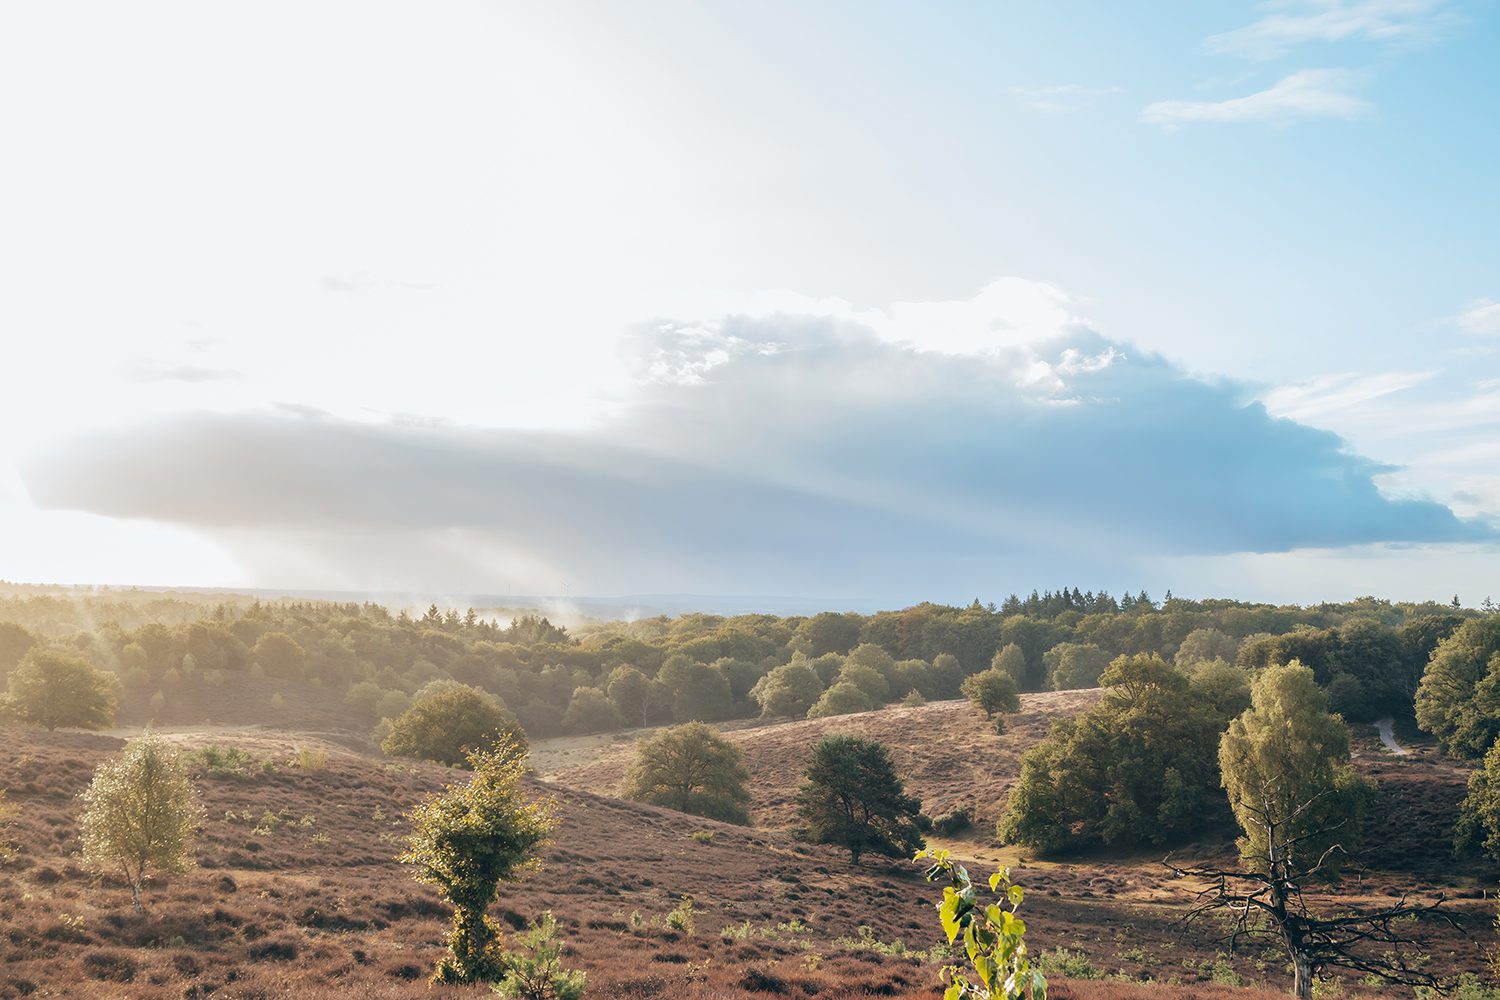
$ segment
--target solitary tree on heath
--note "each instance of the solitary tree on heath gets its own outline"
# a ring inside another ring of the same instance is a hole
[[[97,870],[122,874],[130,885],[135,911],[142,912],[141,887],[151,871],[179,873],[190,868],[192,839],[204,817],[180,754],[162,738],[150,732],[129,742],[118,759],[99,765],[88,788],[81,795],[85,807],[80,821],[83,859]]]
[[[893,856],[909,854],[923,845],[919,825],[920,801],[907,795],[884,744],[848,735],[837,735],[824,738],[813,747],[803,784],[797,795],[798,812],[809,836],[817,842],[836,844],[849,850],[855,864],[865,852]]]
[[[54,730],[59,727],[102,728],[113,721],[117,705],[116,682],[111,675],[94,667],[82,658],[61,651],[37,648],[28,653],[9,677],[9,709],[23,720]]]
[[[998,712],[1011,713],[1019,711],[1020,705],[1016,679],[1009,673],[994,667],[970,676],[963,681],[962,693],[990,719]]]
[[[535,854],[554,826],[547,801],[530,798],[522,787],[524,752],[511,742],[503,742],[471,751],[468,762],[474,773],[466,784],[448,786],[443,792],[430,797],[411,811],[412,832],[401,861],[417,866],[416,879],[434,886],[454,908],[448,953],[436,966],[435,983],[499,982],[507,971],[498,926],[485,912],[497,897],[500,883],[536,863]]]
[[[749,776],[743,764],[741,752],[711,727],[701,722],[692,722],[661,731],[639,742],[634,764],[627,775],[623,791],[625,798],[730,823],[749,824],[748,807],[750,797],[745,785]]]

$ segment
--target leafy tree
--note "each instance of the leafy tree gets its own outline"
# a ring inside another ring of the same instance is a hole
[[[749,823],[748,805],[750,798],[746,785],[749,775],[742,762],[741,752],[712,728],[700,722],[692,722],[661,731],[638,742],[635,761],[626,777],[623,794],[626,798],[716,820],[744,825]]]
[[[1251,677],[1249,672],[1220,659],[1195,662],[1188,671],[1189,687],[1192,698],[1209,708],[1216,717],[1227,720],[1235,718],[1251,706]]]
[[[607,683],[607,693],[621,713],[633,726],[638,719],[642,727],[649,725],[653,713],[664,709],[665,691],[636,667],[621,664],[610,673]]]
[[[963,694],[990,719],[998,712],[1013,713],[1020,710],[1019,695],[1014,677],[1007,672],[992,668],[967,677],[962,684]]]
[[[1157,656],[1118,657],[1100,679],[1106,690],[1100,702],[1077,719],[1056,720],[1048,737],[1024,754],[1021,773],[998,829],[1002,841],[1025,844],[1047,853],[1099,845],[1159,844],[1179,839],[1223,814],[1224,802],[1214,757],[1225,719],[1189,695],[1189,680]]]
[[[499,699],[481,690],[463,685],[450,683],[415,699],[410,706],[392,721],[389,732],[381,746],[387,754],[435,761],[453,766],[463,764],[473,752],[504,742],[525,749],[525,732]]]
[[[0,681],[4,680],[30,650],[39,643],[38,637],[20,624],[0,621]]]
[[[417,867],[415,879],[434,886],[454,908],[448,954],[437,963],[434,982],[455,983],[502,980],[507,970],[498,925],[485,913],[497,897],[500,883],[536,863],[536,853],[554,827],[549,801],[532,798],[522,789],[524,749],[504,741],[473,750],[467,760],[474,773],[465,785],[450,785],[442,792],[428,797],[409,813],[412,828],[407,849],[398,860]]]
[[[790,662],[776,667],[762,677],[750,691],[750,697],[760,705],[762,717],[769,718],[789,716],[797,718],[805,717],[823,693],[823,685],[806,657],[797,653]]]
[[[1348,763],[1348,732],[1341,719],[1326,712],[1326,700],[1310,668],[1297,662],[1269,667],[1254,683],[1252,707],[1232,722],[1219,747],[1223,783],[1243,834],[1239,842],[1244,869],[1168,867],[1201,886],[1189,920],[1217,910],[1228,911],[1231,950],[1242,940],[1269,939],[1281,945],[1291,963],[1295,996],[1310,1000],[1317,975],[1329,966],[1350,969],[1386,983],[1432,987],[1437,981],[1420,967],[1428,958],[1413,952],[1404,928],[1418,917],[1436,912],[1443,899],[1424,905],[1407,904],[1404,896],[1393,905],[1362,913],[1344,908],[1334,916],[1322,917],[1309,910],[1303,887],[1335,875],[1357,833],[1357,822],[1368,791]]]
[[[1422,728],[1438,737],[1445,751],[1457,757],[1473,759],[1486,752],[1500,734],[1500,614],[1469,620],[1435,646],[1415,698],[1416,719]]]
[[[1468,793],[1462,804],[1455,840],[1455,848],[1462,849],[1480,847],[1493,858],[1500,859],[1500,742],[1496,742],[1485,755],[1482,766],[1471,773],[1468,782]]]
[[[582,687],[575,690],[563,718],[563,724],[571,731],[581,733],[594,733],[614,730],[623,727],[623,717],[605,691],[597,687]]]
[[[850,684],[862,691],[873,707],[885,703],[891,695],[890,685],[886,677],[876,669],[863,662],[856,661],[851,657],[846,660],[834,684]]]
[[[54,730],[61,726],[95,729],[111,725],[117,708],[116,682],[111,675],[94,667],[82,658],[57,650],[37,647],[26,654],[9,678],[9,708],[21,719]]]
[[[924,874],[929,882],[947,881],[941,902],[936,906],[944,933],[951,946],[963,937],[963,953],[968,957],[978,981],[973,983],[956,965],[944,968],[945,1000],[1047,1000],[1047,982],[1041,971],[1030,962],[1024,938],[1026,925],[1015,915],[1025,895],[1021,887],[1011,882],[1009,869],[1003,868],[989,876],[989,890],[1000,895],[999,903],[981,905],[979,891],[963,866],[951,861],[948,850],[922,851],[915,860],[931,859],[933,863]]]
[[[1174,662],[1180,668],[1188,668],[1198,663],[1219,659],[1233,664],[1241,645],[1239,640],[1216,628],[1205,627],[1196,629],[1187,635],[1178,646]]]
[[[672,693],[672,714],[678,722],[701,721],[716,721],[728,718],[733,714],[732,692],[727,678],[714,667],[681,655],[673,655],[663,665],[657,679]]]
[[[846,681],[838,681],[824,691],[818,700],[807,713],[807,718],[813,719],[864,712],[878,707],[867,694],[852,682]]]
[[[850,851],[852,861],[857,864],[863,854],[872,852],[892,856],[906,855],[921,847],[920,801],[906,795],[886,747],[878,742],[847,735],[827,736],[814,745],[797,798],[798,814],[809,837],[817,842],[836,844]]]
[[[922,694],[933,700],[941,700],[957,698],[961,695],[961,685],[964,675],[960,661],[953,654],[941,653],[933,658],[929,672],[929,682],[930,690],[924,690]]]
[[[1000,648],[995,654],[989,668],[1003,671],[1015,678],[1019,687],[1028,676],[1029,672],[1026,655],[1019,644],[1012,642]]]
[[[888,700],[892,695],[891,689],[896,677],[896,660],[881,646],[871,643],[864,643],[852,649],[845,658],[841,676],[853,667],[872,672],[884,681],[885,686],[883,691],[878,692],[871,687],[866,690],[878,704]],[[860,683],[864,688],[867,683]]]
[[[1232,809],[1245,834],[1239,843],[1243,860],[1257,871],[1268,871],[1272,861],[1272,836],[1285,835],[1283,848],[1296,854],[1288,862],[1310,869],[1319,863],[1326,872],[1336,871],[1334,860],[1322,858],[1335,845],[1346,851],[1358,837],[1358,820],[1370,790],[1349,765],[1348,729],[1340,718],[1327,712],[1327,696],[1316,684],[1312,670],[1296,662],[1269,668],[1253,683],[1251,708],[1230,723],[1219,745],[1221,778]]]
[[[859,640],[862,618],[858,614],[830,612],[822,612],[803,621],[797,628],[792,641],[792,647],[812,659],[828,653],[847,654]]]
[[[251,651],[253,662],[259,663],[267,676],[280,679],[299,680],[303,679],[306,660],[306,655],[301,645],[284,632],[268,632],[261,635]]]
[[[1061,691],[1096,687],[1103,672],[1109,665],[1110,655],[1094,643],[1077,643],[1065,642],[1057,645],[1043,655],[1049,689]]]
[[[181,755],[158,735],[149,733],[128,742],[119,758],[99,765],[88,788],[81,795],[85,807],[80,819],[83,861],[98,870],[121,874],[130,885],[135,911],[142,912],[141,889],[151,871],[181,873],[191,866],[192,837],[204,818]]]

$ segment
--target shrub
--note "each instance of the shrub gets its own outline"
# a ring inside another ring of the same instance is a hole
[[[560,959],[562,945],[558,938],[555,918],[549,910],[530,925],[526,931],[515,939],[519,948],[508,950],[504,956],[505,977],[493,987],[494,992],[511,1000],[578,1000],[584,993],[587,973],[577,970],[563,970]]]
[[[382,749],[388,754],[429,760],[454,766],[463,764],[471,753],[504,744],[524,750],[526,746],[525,732],[499,699],[477,688],[452,683],[416,699],[409,708],[393,721],[389,733],[382,742]]]
[[[635,760],[626,778],[622,793],[626,798],[724,822],[748,824],[749,816],[747,808],[750,798],[746,785],[749,775],[743,764],[741,752],[712,728],[701,722],[694,722],[664,730],[638,742]]]
[[[237,779],[248,777],[246,768],[253,762],[253,757],[247,752],[237,747],[220,745],[211,745],[197,750],[197,756],[211,777]]]
[[[467,760],[474,773],[465,785],[450,785],[441,793],[427,798],[409,813],[413,831],[400,861],[417,866],[416,879],[433,885],[454,908],[448,955],[439,961],[433,981],[452,983],[502,980],[507,968],[499,945],[500,930],[486,912],[497,896],[500,883],[535,863],[535,854],[554,826],[547,802],[529,798],[521,788],[524,752],[516,745],[503,743],[473,751]]]
[[[807,718],[812,719],[870,711],[877,706],[867,694],[852,682],[845,680],[839,680],[830,686],[807,713]]]
[[[932,832],[940,836],[945,836],[965,830],[971,827],[973,822],[971,810],[968,806],[961,806],[933,818]]]
[[[800,718],[805,716],[822,695],[823,685],[811,663],[798,653],[791,662],[777,666],[760,679],[750,690],[750,697],[761,706],[761,716],[768,718],[788,716]]]
[[[304,771],[312,772],[321,771],[327,766],[328,754],[325,750],[303,747],[299,747],[291,762],[292,766]]]
[[[665,918],[665,926],[689,936],[694,935],[695,925],[695,908],[693,898],[686,894],[681,897],[678,906],[668,913]]]
[[[624,716],[602,688],[586,686],[575,690],[562,719],[563,724],[569,731],[579,733],[595,733],[618,729],[624,725]]]

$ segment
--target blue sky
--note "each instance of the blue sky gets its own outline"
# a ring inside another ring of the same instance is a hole
[[[949,601],[1059,584],[1300,600],[1500,594],[1495,541],[1500,508],[1500,68],[1500,11],[1491,3],[1379,0],[1218,3],[326,3],[233,9],[186,3],[9,5],[0,16],[0,124],[18,152],[0,164],[0,319],[13,371],[0,411],[0,577],[49,581],[377,589],[430,594],[682,592]]]

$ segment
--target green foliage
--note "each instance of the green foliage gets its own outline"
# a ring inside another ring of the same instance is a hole
[[[807,713],[807,718],[814,719],[869,711],[877,707],[867,693],[852,682],[841,680],[830,686]]]
[[[6,801],[6,789],[0,789],[0,864],[4,864],[13,859],[15,855],[15,845],[10,839],[10,831],[16,812],[16,807]]]
[[[1214,757],[1225,720],[1188,695],[1189,680],[1156,656],[1118,657],[1100,679],[1106,690],[1100,702],[1077,719],[1055,721],[1048,737],[1025,754],[1020,775],[997,833],[1003,841],[1028,845],[1045,853],[1095,846],[1161,844],[1184,837],[1223,814],[1224,802]]]
[[[640,670],[632,666],[620,665],[610,673],[607,681],[606,692],[628,724],[647,726],[654,701],[652,694],[653,682]]]
[[[961,938],[973,974],[956,966],[946,967],[944,1000],[1047,1000],[1046,976],[1028,959],[1024,923],[1016,914],[1025,896],[1021,887],[1011,882],[1008,869],[1001,869],[989,877],[989,891],[998,895],[998,902],[983,904],[966,868],[950,860],[947,850],[918,852],[916,860],[930,859],[933,863],[924,874],[928,881],[945,883],[942,901],[936,905],[947,942],[954,945]]]
[[[1251,676],[1249,671],[1231,664],[1222,659],[1199,660],[1188,669],[1190,695],[1220,718],[1227,720],[1237,717],[1251,706]]]
[[[416,866],[415,879],[433,885],[454,908],[448,954],[438,963],[434,981],[451,983],[494,982],[502,980],[506,970],[505,956],[499,947],[500,929],[485,912],[497,897],[500,883],[536,863],[535,855],[555,825],[550,815],[550,802],[529,797],[522,788],[524,749],[504,740],[472,751],[467,760],[474,773],[465,785],[451,785],[417,805],[408,815],[413,829],[401,861]]]
[[[203,818],[181,755],[159,736],[149,733],[128,743],[119,757],[98,766],[88,788],[80,795],[85,807],[79,821],[83,861],[97,870],[121,874],[130,885],[135,909],[141,911],[141,887],[151,871],[179,873],[190,867],[192,839]]]
[[[750,697],[761,706],[761,716],[767,718],[786,717],[803,718],[819,700],[823,692],[823,684],[807,658],[797,653],[790,662],[775,667],[760,679],[749,692]]]
[[[578,1000],[584,993],[587,976],[583,971],[563,969],[561,963],[562,942],[558,938],[556,921],[551,911],[547,911],[514,940],[517,946],[504,952],[504,978],[492,986],[495,993],[510,1000]]]
[[[845,734],[824,738],[814,745],[797,798],[798,814],[809,837],[818,842],[836,844],[849,850],[855,864],[865,852],[896,856],[921,848],[920,801],[907,796],[884,744]]]
[[[292,637],[282,632],[266,632],[260,636],[251,651],[252,661],[260,665],[266,676],[279,679],[299,680],[303,678],[306,660],[305,650]]]
[[[1018,689],[1014,676],[1000,669],[992,668],[967,677],[962,684],[962,692],[974,705],[985,713],[987,719],[993,718],[996,713],[1018,713],[1020,706]]]
[[[1455,849],[1481,848],[1493,858],[1500,858],[1500,742],[1496,742],[1485,755],[1482,766],[1471,773],[1468,780],[1468,793],[1462,804],[1455,836]]]
[[[118,703],[115,680],[111,675],[94,667],[84,659],[59,650],[36,647],[25,655],[9,676],[8,699],[9,710],[22,720],[54,730],[59,727],[102,728],[112,724]]]
[[[634,762],[626,777],[622,793],[627,798],[725,822],[749,824],[748,807],[750,797],[745,785],[750,775],[743,765],[741,751],[712,728],[700,721],[663,730],[639,741]]]
[[[1467,621],[1436,646],[1420,683],[1415,702],[1417,721],[1423,729],[1437,736],[1446,751],[1454,756],[1472,759],[1484,754],[1500,734],[1500,615],[1491,615],[1485,618]]]
[[[327,766],[328,754],[325,750],[305,747],[299,747],[290,761],[291,766],[295,767],[305,772],[315,772],[323,770]]]
[[[692,937],[695,931],[695,905],[692,896],[684,894],[680,899],[677,906],[666,914],[664,921],[666,927]]]
[[[1242,857],[1253,870],[1265,872],[1271,867],[1273,850],[1289,852],[1286,864],[1302,870],[1313,870],[1334,844],[1350,850],[1358,836],[1358,820],[1370,791],[1349,764],[1348,729],[1340,718],[1326,713],[1327,696],[1316,684],[1312,670],[1294,660],[1291,664],[1269,667],[1253,684],[1251,709],[1231,722],[1219,745],[1221,777],[1235,817],[1245,834],[1239,842]],[[1322,870],[1331,874],[1338,869],[1336,854],[1325,861]]]
[[[596,687],[582,687],[575,690],[563,718],[563,725],[574,733],[595,733],[619,729],[625,724],[622,714],[603,689]]]
[[[1008,673],[1016,680],[1018,687],[1027,679],[1029,672],[1027,658],[1022,648],[1018,643],[1011,642],[998,649],[991,661],[990,668]]]
[[[1240,641],[1220,630],[1212,627],[1197,628],[1187,635],[1178,646],[1174,661],[1176,666],[1185,669],[1190,668],[1197,664],[1218,659],[1233,663],[1239,651]]]
[[[1111,659],[1109,653],[1093,643],[1077,643],[1063,642],[1054,646],[1043,655],[1047,678],[1047,685],[1050,690],[1069,690],[1095,687]]]
[[[733,710],[732,694],[728,679],[722,672],[709,665],[678,654],[666,660],[657,678],[671,692],[673,717],[679,722],[702,721],[717,721],[731,717]]]
[[[866,663],[854,660],[852,656],[847,658],[837,677],[834,686],[841,684],[853,685],[863,693],[872,707],[882,705],[890,696],[890,685],[885,675],[875,668]]]
[[[694,841],[701,844],[712,844],[715,840],[715,831],[709,830],[695,830],[691,836]]]
[[[1071,951],[1065,948],[1058,947],[1038,954],[1035,965],[1046,974],[1080,980],[1097,980],[1106,978],[1105,973],[1099,969],[1081,952]]]
[[[417,698],[406,711],[393,720],[389,733],[381,744],[386,754],[430,760],[454,766],[464,763],[472,752],[506,743],[525,749],[526,740],[524,731],[498,698],[479,689],[461,685],[451,685]]]
[[[237,747],[216,744],[200,748],[196,753],[206,772],[211,776],[217,778],[241,779],[248,776],[247,768],[253,761],[252,755]]]

